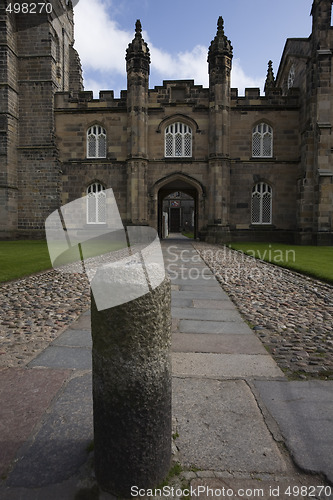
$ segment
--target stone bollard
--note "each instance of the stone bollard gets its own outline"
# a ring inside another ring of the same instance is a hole
[[[93,345],[93,384],[95,471],[97,480],[101,488],[117,496],[131,498],[131,485],[146,489],[155,487],[165,478],[169,471],[171,458],[171,370],[170,355],[171,333],[171,301],[170,282],[167,277],[159,286],[138,298],[131,301],[106,310],[98,311],[92,294],[91,316]]]

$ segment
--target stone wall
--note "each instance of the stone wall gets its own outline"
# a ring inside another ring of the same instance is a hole
[[[4,8],[0,13],[0,38],[1,45],[0,52],[0,153],[1,157],[0,176],[0,237],[11,236],[18,236],[17,229],[26,236],[29,232],[44,231],[45,218],[60,205],[60,168],[58,158],[58,150],[55,139],[54,114],[54,93],[60,90],[70,90],[70,79],[74,82],[76,90],[80,87],[80,65],[78,59],[74,68],[72,51],[73,39],[73,13],[64,0],[53,1],[53,13],[49,15],[45,13],[32,15],[16,14],[6,14]],[[56,17],[62,11],[63,15]]]
[[[169,189],[182,190],[196,199],[196,229],[204,234],[208,226],[221,225],[225,234],[229,231],[253,231],[259,229],[251,227],[251,189],[258,182],[267,182],[273,189],[272,230],[295,231],[302,242],[333,241],[332,95],[331,90],[333,31],[331,25],[331,1],[315,0],[313,10],[313,31],[310,38],[287,39],[276,80],[271,68],[264,97],[258,89],[246,89],[244,97],[230,87],[232,48],[224,33],[223,20],[219,19],[217,33],[208,51],[210,86],[206,89],[190,80],[168,80],[153,89],[148,88],[150,63],[149,48],[142,38],[141,24],[137,21],[135,37],[126,52],[127,74],[127,88],[116,100],[112,91],[101,91],[98,99],[94,99],[92,92],[83,92],[82,73],[79,57],[73,46],[73,15],[65,0],[57,0],[57,9],[64,14],[59,17],[45,15],[36,24],[30,16],[5,15],[4,9],[0,13],[0,214],[0,232],[42,230],[46,216],[59,206],[86,194],[87,185],[100,181],[106,188],[113,187],[121,215],[125,223],[158,225],[162,189],[165,196]],[[166,126],[177,121],[183,122],[192,128],[192,158],[165,158],[164,142]],[[273,127],[273,158],[252,158],[252,128],[262,121]],[[95,123],[104,127],[107,135],[107,158],[87,159],[87,129]],[[295,78],[289,80],[292,68]]]
[[[17,80],[18,68],[16,38],[15,33],[16,28],[15,23],[15,19],[13,15],[6,16],[4,5],[1,3],[0,12],[0,235],[10,236],[17,227],[17,197],[18,193],[17,180],[17,155],[18,133],[18,93]]]
[[[127,180],[134,175],[135,162],[128,160],[128,116],[124,93],[121,99],[115,99],[111,93],[101,93],[100,99],[93,99],[91,93],[85,92],[74,98],[67,93],[56,94],[56,133],[62,164],[62,204],[85,194],[87,186],[94,181],[99,181],[106,187],[113,187],[123,221],[130,221],[129,207],[132,202],[142,217],[142,221],[157,229],[158,200],[156,187],[162,181],[180,173],[185,177],[203,187],[204,195],[198,205],[198,230],[203,232],[207,224],[214,223],[214,217],[210,218],[217,203],[222,203],[223,176],[219,181],[219,166],[216,173],[215,188],[221,192],[213,193],[210,187],[212,162],[209,158],[209,110],[207,89],[195,85],[190,81],[185,81],[182,88],[179,82],[166,82],[161,86],[149,91],[148,116],[147,160],[143,168],[144,174],[130,187]],[[297,214],[297,184],[300,173],[300,136],[298,132],[299,108],[299,93],[286,96],[261,97],[256,89],[247,89],[245,97],[239,97],[236,90],[232,90],[230,117],[230,166],[226,166],[230,171],[230,208],[228,221],[232,229],[251,229],[251,190],[256,182],[264,181],[269,183],[273,190],[273,225],[280,229],[296,230]],[[164,158],[164,133],[166,126],[174,121],[183,121],[192,128],[193,144],[193,154],[191,158]],[[262,121],[269,123],[273,128],[274,153],[272,159],[262,159],[252,158],[252,127]],[[96,122],[105,128],[107,136],[107,159],[86,159],[86,130]]]

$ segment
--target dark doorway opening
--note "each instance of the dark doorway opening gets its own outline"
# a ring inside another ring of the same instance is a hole
[[[180,179],[175,179],[162,187],[158,193],[158,233],[161,238],[167,237],[169,233],[192,233],[195,239],[197,237],[198,205],[198,192],[193,186]]]
[[[181,232],[181,217],[180,208],[170,208],[169,213],[169,232],[176,233]]]

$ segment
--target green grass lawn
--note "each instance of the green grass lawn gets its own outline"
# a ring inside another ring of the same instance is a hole
[[[243,252],[254,257],[279,265],[333,284],[333,246],[305,246],[270,243],[261,243],[243,242],[241,243],[229,243],[229,247]]]
[[[0,241],[0,282],[3,282],[48,269],[52,267],[50,260],[46,241],[42,240],[37,240],[35,241]]]
[[[0,241],[0,282],[3,282],[15,279],[52,268],[47,245],[45,240],[22,240],[17,241]],[[95,241],[91,240],[85,247],[85,258],[91,257],[122,248],[128,244],[123,241],[118,243],[114,241],[110,243],[105,242],[101,239]],[[77,245],[63,254],[59,248],[59,257],[54,263],[58,266],[77,261],[79,257]]]

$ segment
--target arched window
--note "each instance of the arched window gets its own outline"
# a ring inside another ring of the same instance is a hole
[[[288,90],[294,86],[295,76],[296,75],[295,71],[295,67],[296,66],[292,65],[289,71],[288,76],[287,87],[288,85]]]
[[[252,133],[252,157],[259,157],[268,158],[273,156],[273,131],[272,127],[265,123],[261,123],[254,127]]]
[[[87,224],[106,224],[106,200],[105,189],[103,185],[97,182],[96,182],[88,186],[87,191]]]
[[[252,192],[251,215],[251,224],[272,224],[272,190],[270,186],[264,182],[260,182],[253,187]]]
[[[192,130],[189,126],[185,124],[180,122],[176,122],[166,127],[165,132],[165,157],[192,157]]]
[[[99,125],[93,125],[88,129],[87,134],[87,158],[106,158],[106,132],[104,128]]]

